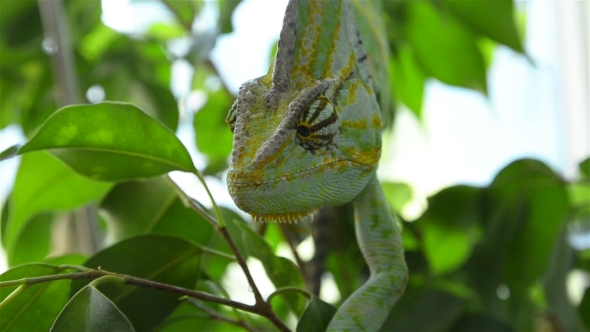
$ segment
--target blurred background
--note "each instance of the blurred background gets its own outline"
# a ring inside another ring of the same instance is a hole
[[[450,1],[382,1],[390,48],[390,68],[394,121],[384,132],[384,145],[379,175],[392,206],[404,224],[404,239],[412,276],[406,295],[388,322],[390,329],[423,330],[468,330],[475,325],[492,331],[526,328],[578,331],[590,328],[590,165],[581,163],[590,156],[589,9],[588,1],[487,1],[466,9]],[[225,177],[232,136],[223,120],[243,81],[266,74],[275,49],[287,1],[256,0],[196,1],[24,1],[2,0],[0,18],[0,151],[25,140],[53,111],[71,103],[96,103],[104,100],[131,101],[176,132],[190,152],[197,167],[207,175],[206,180],[218,204],[236,209],[226,190]],[[3,228],[7,222],[8,199],[14,190],[28,191],[24,180],[15,188],[20,161],[19,157],[0,162],[0,197],[3,204]],[[170,176],[188,193],[207,206],[206,193],[193,175],[177,172]],[[344,293],[333,270],[325,277],[322,298],[336,303]],[[92,250],[83,243],[56,250],[57,240],[47,239],[44,256],[70,250],[88,254]],[[20,261],[0,254],[0,273]],[[300,249],[304,258],[313,256],[313,241],[303,241]],[[56,205],[54,210],[72,210]],[[287,249],[281,254],[292,257]],[[427,313],[431,319],[420,319]]]

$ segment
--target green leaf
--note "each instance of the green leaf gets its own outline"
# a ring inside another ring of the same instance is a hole
[[[309,302],[297,325],[296,332],[321,332],[325,331],[329,324],[337,309],[333,306],[323,301],[319,298],[313,295],[312,298]]]
[[[197,148],[209,158],[210,163],[214,163],[220,161],[225,161],[229,155],[232,147],[233,135],[225,120],[227,113],[231,107],[233,101],[231,96],[224,90],[219,90],[208,95],[208,100],[204,107],[195,114],[193,123],[195,130]],[[210,138],[215,137],[215,139]]]
[[[171,131],[133,105],[125,103],[105,102],[93,105],[76,105],[64,107],[53,114],[24,146],[19,149],[19,153],[41,150],[48,150],[78,172],[93,179],[107,181],[118,181],[151,177],[177,170],[194,173],[195,169],[187,150]]]
[[[297,287],[304,287],[302,278],[296,266],[289,260],[283,257],[276,256],[272,251],[268,243],[259,235],[242,222],[235,223],[242,232],[242,240],[247,251],[248,256],[256,257],[261,261],[269,278],[277,288],[292,286]],[[299,294],[286,293],[280,295],[292,310],[298,315],[302,312],[305,305],[305,299]]]
[[[142,81],[137,84],[138,88],[132,90],[140,96],[136,96],[137,104],[141,106],[145,112],[165,125],[171,130],[174,131],[177,129],[179,120],[178,104],[170,89],[156,84],[153,84],[148,81]]]
[[[359,248],[355,235],[354,222],[354,209],[352,204],[349,203],[339,207],[324,207],[332,211],[326,211],[330,217],[321,219],[314,223],[314,227],[318,227],[320,236],[325,236],[330,239],[329,244],[315,247],[321,252],[328,251],[328,256],[326,260],[326,267],[333,275],[342,298],[347,298],[357,289],[362,286],[368,274],[366,263]]]
[[[8,148],[1,152],[0,153],[0,161],[6,160],[15,157],[17,154],[18,156],[18,150],[20,146],[19,143]]]
[[[220,11],[218,23],[221,33],[230,33],[233,31],[232,22],[232,15],[236,7],[240,4],[241,0],[226,0],[222,1],[219,1]]]
[[[587,158],[587,159],[583,161],[579,164],[579,168],[583,178],[590,178],[590,158]]]
[[[72,298],[63,309],[52,326],[50,331],[55,332],[83,331],[94,332],[102,331],[106,332],[117,331],[134,331],[133,327],[129,321],[121,311],[110,300],[94,287],[89,285],[83,288],[77,293]]]
[[[201,250],[189,242],[176,237],[152,235],[144,235],[131,238],[120,242],[99,252],[86,261],[85,266],[91,268],[98,268],[178,286],[191,289],[194,287],[199,273],[199,266]],[[100,291],[108,297],[125,315],[138,331],[150,330],[159,324],[181,303],[177,294],[141,287],[108,283],[104,283],[99,286]],[[72,283],[72,293],[76,292],[87,284],[87,280],[77,280]]]
[[[45,331],[49,330],[53,322],[67,301],[69,294],[69,280],[60,280],[49,282],[36,284],[27,288],[15,298],[0,309],[0,331]],[[0,275],[0,281],[18,280],[24,278],[36,277],[52,275],[59,273],[57,267],[45,264],[28,264],[16,267],[9,270]],[[16,286],[0,288],[0,302],[16,289]]]
[[[400,100],[404,104],[419,118],[421,118],[422,110],[422,104],[424,92],[424,88],[426,77],[422,68],[415,58],[415,55],[408,46],[403,46],[398,48],[396,53],[391,56],[390,61],[390,78],[394,96]]]
[[[584,293],[582,300],[580,303],[578,308],[580,316],[585,325],[586,329],[590,329],[590,288],[587,288]]]
[[[485,67],[483,58],[478,48],[472,33],[461,25],[451,16],[444,16],[428,1],[414,1],[409,3],[408,14],[407,37],[413,48],[417,59],[426,73],[431,75],[445,83],[472,89],[486,93],[487,89]]]
[[[26,223],[29,218],[42,211],[68,211],[99,199],[107,192],[112,185],[108,183],[103,183],[90,180],[75,173],[56,159],[44,152],[35,152],[24,155],[16,177],[14,188],[10,201],[10,215],[3,234],[3,243],[9,254],[13,252],[13,246]]]
[[[474,331],[483,332],[513,332],[514,330],[510,325],[495,318],[490,316],[480,314],[464,315],[449,329],[449,331],[460,332],[470,332]]]
[[[190,29],[190,28],[195,17],[203,4],[201,1],[191,0],[184,1],[168,0],[161,0],[174,14],[176,18],[185,28]]]
[[[30,219],[23,227],[17,239],[13,248],[8,254],[8,261],[10,266],[14,266],[26,263],[39,262],[43,260],[47,255],[49,253],[51,241],[51,227],[53,223],[53,214],[47,213],[39,214]]]
[[[492,1],[484,0],[465,1],[457,0],[444,0],[444,3],[449,10],[466,25],[475,31],[488,37],[498,42],[508,46],[518,52],[525,53],[515,24],[513,2],[512,0],[496,0]]]
[[[426,289],[422,288],[414,291],[407,291],[390,313],[380,331],[446,331],[450,326],[461,314],[464,309],[465,301],[462,299],[445,292]]]
[[[183,302],[168,318],[164,323],[157,328],[157,331],[166,332],[195,331],[236,331],[237,329],[235,325],[211,319],[199,309],[196,308],[193,304],[186,301]],[[219,311],[218,305],[209,303],[208,305]],[[232,315],[227,310],[222,312],[228,316]]]
[[[430,266],[434,274],[442,274],[455,270],[468,259],[475,244],[479,240],[478,229],[480,222],[478,206],[481,192],[479,188],[464,186],[455,186],[443,190],[428,200],[429,207],[426,213],[417,221],[424,227],[424,251]]]
[[[155,234],[176,236],[203,246],[215,245],[223,241],[210,224],[194,211],[185,207],[177,195],[175,190],[169,182],[162,178],[156,178],[144,181],[134,181],[117,184],[100,204],[101,212],[107,222],[109,235],[115,240],[119,240],[132,236],[144,234]]]
[[[524,159],[512,163],[500,172],[490,187],[492,198],[495,204],[504,205],[512,205],[521,200],[527,204],[527,212],[524,219],[520,216],[521,224],[517,226],[514,240],[510,244],[504,273],[506,277],[507,285],[511,288],[524,288],[542,276],[550,256],[552,249],[568,211],[568,199],[566,189],[563,182],[554,172],[541,162],[534,160]],[[524,266],[522,262],[528,262]]]
[[[159,41],[164,43],[171,39],[178,38],[185,36],[186,32],[180,25],[175,22],[171,23],[157,22],[151,26],[146,33],[146,35]]]
[[[60,256],[46,258],[44,261],[45,262],[52,265],[82,265],[88,258],[87,256],[80,254],[74,253],[72,254],[68,254]]]
[[[381,186],[388,202],[395,212],[396,211],[398,213],[402,211],[405,206],[412,198],[412,189],[409,185],[405,183],[383,182]]]

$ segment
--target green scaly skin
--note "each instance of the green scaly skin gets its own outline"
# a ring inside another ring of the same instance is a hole
[[[361,1],[353,3],[349,1],[291,0],[286,11],[276,58],[267,75],[244,83],[226,119],[234,132],[234,143],[230,170],[227,179],[229,191],[237,206],[259,221],[294,222],[308,217],[323,206],[353,202],[355,209],[355,226],[358,243],[371,272],[369,280],[343,303],[331,321],[328,330],[379,330],[394,304],[403,292],[408,277],[400,234],[375,174],[381,150],[381,133],[385,115],[389,107],[389,86],[387,74],[387,45],[377,2]]]

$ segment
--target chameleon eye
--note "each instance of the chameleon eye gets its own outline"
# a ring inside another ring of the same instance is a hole
[[[238,103],[237,99],[236,99],[229,111],[229,112],[225,120],[225,121],[230,127],[230,129],[233,133],[234,131],[235,120],[236,122],[237,104]]]
[[[311,130],[308,126],[304,125],[299,125],[297,128],[297,133],[302,137],[306,137],[310,136],[311,132]]]
[[[339,120],[338,115],[334,106],[327,97],[320,95],[316,100],[312,102],[308,108],[303,111],[297,125],[297,132],[296,139],[297,143],[306,149],[311,150],[319,148],[331,144],[339,129]]]

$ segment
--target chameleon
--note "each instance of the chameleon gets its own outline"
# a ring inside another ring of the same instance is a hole
[[[385,31],[379,22],[378,2],[340,0],[290,0],[287,6],[275,57],[266,75],[247,81],[240,87],[237,98],[225,119],[234,133],[230,167],[227,177],[228,190],[237,207],[250,214],[256,222],[295,222],[308,219],[322,206],[336,206],[352,202],[355,210],[355,231],[358,244],[370,271],[370,278],[342,303],[329,323],[328,330],[379,330],[394,304],[403,294],[408,275],[400,232],[376,176],[376,170],[381,152],[381,135],[387,113],[389,91],[380,90],[388,79]]]

